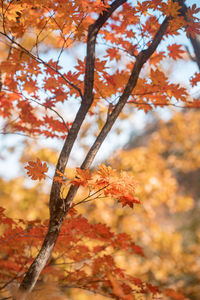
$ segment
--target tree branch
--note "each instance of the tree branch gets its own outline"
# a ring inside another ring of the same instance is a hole
[[[119,100],[112,113],[109,115],[105,124],[88,153],[86,157],[81,166],[82,169],[86,169],[90,167],[99,149],[112,127],[123,108],[137,83],[138,78],[141,70],[144,64],[150,57],[154,52],[159,44],[167,29],[168,25],[169,18],[166,18],[161,25],[152,42],[149,47],[145,50],[141,51],[137,57],[128,82],[125,87],[124,91]],[[78,186],[71,185],[68,193],[64,201],[65,209],[68,211],[78,190]]]
[[[53,182],[50,198],[50,222],[47,234],[41,249],[38,255],[29,269],[25,277],[20,286],[20,300],[23,299],[21,294],[25,295],[32,290],[38,278],[40,273],[46,264],[50,256],[56,242],[62,224],[76,194],[78,189],[78,186],[71,186],[65,199],[61,199],[60,194],[60,184]],[[87,155],[81,167],[81,168],[85,169],[89,167],[94,159],[95,156],[104,140],[127,101],[133,89],[136,85],[141,69],[146,61],[147,61],[156,49],[162,38],[168,26],[168,18],[166,18],[160,27],[149,47],[145,50],[141,51],[137,57],[131,74],[127,84],[115,108],[109,117],[100,133]],[[91,85],[85,87],[84,99],[78,112],[60,155],[57,166],[62,173],[63,173],[67,160],[81,125],[93,99],[91,96],[92,92]],[[95,72],[86,67],[86,73],[90,73],[85,80],[85,85]],[[88,38],[89,40],[91,37],[91,29],[89,29]],[[89,64],[94,61],[87,57]],[[86,94],[90,98],[85,98]],[[99,24],[97,19],[95,23]],[[65,147],[68,154],[65,153]],[[94,53],[92,57],[94,58]]]
[[[77,191],[76,186],[72,186],[68,194],[67,201],[61,198],[60,194],[61,184],[53,181],[50,196],[50,221],[47,234],[43,244],[37,256],[27,272],[19,288],[19,295],[15,296],[17,300],[21,300],[26,299],[26,295],[33,289],[41,272],[46,264],[52,252],[59,234],[60,228],[63,222]],[[97,34],[101,28],[114,11],[123,4],[127,0],[115,0],[108,9],[109,10],[103,12],[99,17],[88,29],[87,45],[86,66],[85,70],[84,93],[81,105],[66,139],[60,154],[57,164],[56,169],[63,173],[69,158],[73,146],[85,117],[88,112],[93,100],[94,69],[95,65],[95,47]]]
[[[95,59],[95,52],[96,38],[99,31],[114,11],[128,0],[115,0],[108,9],[108,10],[104,11],[102,15],[92,24],[90,25],[88,29],[87,50],[86,60],[85,79],[84,84],[85,88],[84,95],[84,102],[89,103],[93,102],[93,95],[92,90],[93,92],[94,79]]]
[[[198,65],[200,71],[200,42],[197,37],[197,35],[194,37],[191,36],[191,34],[189,34],[189,39],[193,47],[195,55],[195,60]],[[180,14],[183,16],[186,21],[188,21],[187,14],[187,9],[188,9],[186,5],[184,0],[175,0],[173,1],[177,1],[181,8],[180,10]]]
[[[140,52],[136,59],[136,61],[132,70],[130,77],[122,95],[121,95],[117,104],[111,114],[109,115],[105,124],[88,153],[84,161],[81,166],[82,169],[86,169],[90,167],[100,147],[108,134],[123,108],[132,92],[137,83],[137,82],[141,69],[146,61],[147,61],[154,52],[161,41],[161,40],[167,29],[169,20],[170,19],[166,18],[161,25],[154,38],[152,42],[148,48]]]
[[[12,45],[18,46],[14,49],[18,50],[20,50],[19,49],[30,57],[37,62],[42,64],[56,73],[69,85],[76,90],[77,90],[81,98],[82,100],[83,98],[83,96],[80,88],[79,88],[74,84],[67,79],[57,68],[55,68],[49,64],[39,57],[38,57],[33,54],[28,50],[20,44],[17,42],[12,38],[7,35],[7,34],[0,31],[0,34],[7,38],[11,43],[11,45]],[[14,48],[13,46],[11,47]]]

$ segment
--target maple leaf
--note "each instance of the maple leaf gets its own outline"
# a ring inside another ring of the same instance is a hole
[[[196,84],[197,85],[198,82],[200,82],[200,73],[196,73],[195,72],[194,77],[191,78],[190,81],[192,85],[193,88]]]
[[[131,247],[134,252],[135,253],[143,257],[145,257],[144,253],[142,248],[134,243],[131,243]]]
[[[5,216],[4,211],[6,210],[2,207],[0,207],[0,224],[6,224],[11,228],[13,224],[16,224],[16,222],[14,222],[14,220]]]
[[[89,170],[88,169],[86,170],[82,170],[84,169],[77,168],[76,171],[76,177],[70,182],[74,185],[80,186],[78,185],[87,186],[88,184],[88,182],[91,178],[92,177]]]
[[[177,60],[179,57],[181,60],[182,56],[182,53],[183,55],[184,51],[180,49],[181,45],[173,44],[174,45],[169,45],[168,48],[169,52],[169,56],[175,60]]]
[[[153,295],[157,294],[159,291],[158,287],[156,286],[154,286],[150,284],[146,284],[147,288],[150,290]]]
[[[115,48],[109,48],[108,50],[107,48],[107,52],[108,54],[104,57],[108,57],[111,59],[109,60],[114,60],[114,58],[117,62],[118,61],[121,59],[121,55],[120,55],[118,50]]]
[[[188,107],[190,107],[193,108],[191,107],[195,108],[199,108],[200,106],[200,100],[198,99],[193,99],[193,101],[192,102],[188,102],[185,106]]]
[[[31,177],[32,180],[37,180],[37,179],[41,180],[46,178],[46,175],[44,173],[48,171],[48,168],[46,163],[41,164],[43,163],[41,161],[38,157],[37,159],[34,163],[34,161],[29,161],[27,166],[24,168],[27,169],[27,173],[29,177]]]
[[[123,207],[127,205],[132,208],[133,208],[134,204],[134,203],[139,204],[140,204],[140,201],[133,196],[130,192],[124,192],[122,196],[119,197],[118,201],[121,202]]]
[[[192,38],[195,38],[196,34],[199,35],[200,33],[200,26],[199,22],[194,22],[192,19],[186,28],[187,37],[188,36],[190,36],[191,34]]]
[[[152,68],[150,71],[150,77],[152,81],[152,85],[159,86],[159,88],[164,88],[166,86],[167,82],[167,78],[164,73],[156,69],[155,72]]]
[[[110,274],[108,274],[108,277],[111,283],[113,290],[113,294],[119,298],[125,300],[134,300],[134,297],[132,295],[128,294],[128,295],[124,293],[123,289],[122,287],[116,279]]]
[[[99,223],[100,224],[95,224],[94,226],[96,234],[100,237],[105,239],[109,239],[114,235],[110,232],[110,228],[103,224]]]
[[[67,179],[65,175],[63,174],[65,173],[63,173],[58,170],[56,170],[56,174],[58,174],[54,176],[54,181],[64,184],[65,184],[66,179]]]
[[[194,15],[199,13],[200,12],[200,8],[197,8],[196,4],[193,4],[192,7],[188,7],[186,15],[187,15],[187,20],[191,20],[189,21],[194,20],[199,21],[199,18],[194,16]]]
[[[130,280],[133,284],[138,286],[142,286],[143,284],[142,280],[138,278],[132,277]]]
[[[165,289],[164,292],[165,295],[171,297],[172,299],[179,300],[184,300],[186,299],[183,294],[174,290],[170,289]]]
[[[106,177],[107,176],[109,176],[113,174],[112,169],[110,166],[106,166],[103,162],[99,167],[99,171],[97,172],[98,174]]]
[[[176,2],[169,0],[167,4],[165,3],[164,2],[163,9],[163,13],[165,13],[168,17],[170,16],[175,18],[176,17],[180,14],[179,12],[180,8],[179,4]]]
[[[150,64],[155,65],[158,63],[160,63],[160,62],[165,56],[165,55],[164,51],[159,51],[161,52],[155,52],[154,55],[153,54],[149,61]]]

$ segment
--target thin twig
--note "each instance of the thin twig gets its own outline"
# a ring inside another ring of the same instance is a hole
[[[26,100],[24,101],[31,101],[46,109],[48,109],[55,113],[62,121],[62,122],[66,128],[69,133],[70,128],[67,125],[64,119],[56,110],[51,107],[50,107],[47,105],[43,104],[36,100],[31,97],[32,98],[27,98],[22,92],[10,91],[9,89],[5,88],[2,90],[9,92],[14,93],[21,96]]]
[[[99,193],[107,187],[110,185],[108,183],[107,185],[97,191],[92,194],[91,194],[80,201],[74,204],[73,207],[78,205],[82,203],[84,203],[95,199],[97,198],[86,200],[89,198],[90,198]]]
[[[15,45],[19,48],[14,48],[17,50],[21,49],[21,50],[34,60],[39,63],[41,63],[48,68],[49,68],[59,75],[64,81],[76,90],[77,90],[82,100],[83,98],[83,97],[81,89],[76,86],[76,85],[71,82],[59,71],[48,63],[46,62],[41,58],[36,56],[20,44],[17,42],[12,40],[7,34],[0,31],[0,34],[4,36],[14,44],[12,45]]]

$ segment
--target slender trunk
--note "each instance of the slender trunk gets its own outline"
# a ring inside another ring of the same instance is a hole
[[[51,254],[56,242],[57,238],[58,238],[61,226],[65,217],[65,214],[63,214],[59,216],[60,218],[60,222],[51,222],[49,225],[48,231],[42,246],[37,256],[34,261],[29,268],[29,269],[24,278],[16,295],[15,294],[14,300],[22,300],[26,299],[27,294],[27,290],[28,292],[32,290],[36,283],[38,279],[39,275],[44,268],[47,263],[49,258],[50,258]]]
[[[50,221],[48,231],[43,244],[37,256],[25,276],[20,286],[18,295],[16,295],[15,300],[25,300],[28,293],[34,288],[39,276],[49,259],[59,234],[59,232],[66,215],[68,212],[78,189],[76,186],[71,186],[67,196],[64,200],[60,196],[60,189],[61,185],[53,181],[50,199]],[[92,103],[93,99],[94,64],[95,56],[94,56],[96,37],[97,33],[115,9],[117,8],[125,2],[125,0],[115,0],[108,11],[104,12],[95,22],[95,23],[89,26],[88,35],[86,66],[85,89],[82,103],[59,157],[57,167],[59,171],[64,172],[65,167],[80,128],[89,109]],[[167,29],[169,18],[166,18],[161,25],[152,42],[148,48],[140,53],[137,58],[129,79],[121,96],[115,108],[108,118],[108,119],[103,128],[85,159],[81,167],[84,168],[88,168],[91,164],[96,154],[108,133],[111,129],[120,112],[121,112],[137,82],[141,69],[146,61],[149,59],[156,49]]]

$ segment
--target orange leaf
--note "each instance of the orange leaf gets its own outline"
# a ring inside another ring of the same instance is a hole
[[[181,60],[182,56],[182,53],[183,55],[184,51],[180,49],[181,45],[173,44],[174,45],[169,45],[168,48],[169,52],[169,56],[175,60],[177,60],[179,57]]]
[[[165,52],[163,51],[159,52],[155,51],[153,55],[151,56],[150,61],[149,59],[150,64],[155,65],[158,63],[160,63],[160,62],[165,56]]]
[[[125,300],[133,300],[134,298],[134,296],[129,294],[128,295],[124,293],[124,292],[118,281],[114,279],[114,277],[110,274],[108,274],[108,277],[111,283],[113,290],[113,294],[119,298]]]
[[[31,177],[32,180],[36,180],[39,179],[39,180],[47,178],[46,177],[46,175],[44,173],[48,171],[48,168],[46,163],[41,164],[43,163],[41,161],[38,157],[36,161],[37,162],[31,161],[29,161],[27,166],[24,168],[27,169],[27,173],[29,177]]]
[[[91,178],[91,175],[89,170],[88,169],[86,170],[82,170],[84,169],[77,168],[76,171],[76,177],[70,182],[73,184],[79,186],[79,185],[86,186],[88,185],[88,180],[92,179]]]
[[[67,183],[68,184],[69,183],[67,179],[68,179],[65,174],[61,172],[58,170],[56,170],[56,174],[58,175],[54,175],[54,180],[53,178],[54,182],[62,183],[60,184],[66,184]]]
[[[125,191],[120,197],[118,201],[121,202],[123,207],[126,205],[129,205],[129,207],[133,208],[134,204],[134,203],[139,204],[140,204],[140,201],[133,196],[130,192]]]
[[[198,82],[200,82],[200,73],[196,73],[195,72],[194,77],[191,78],[190,81],[192,85],[193,88],[196,84],[197,85]]]
[[[165,289],[164,292],[164,294],[172,298],[172,299],[179,300],[184,300],[185,298],[182,293],[176,291],[171,289]]]

